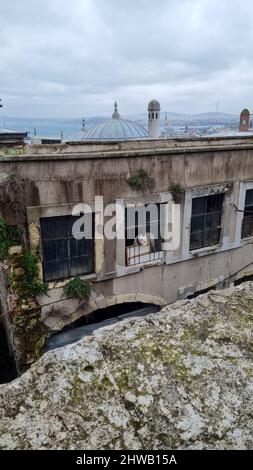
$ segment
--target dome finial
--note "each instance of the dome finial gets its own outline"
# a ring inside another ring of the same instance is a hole
[[[118,105],[116,101],[115,100],[114,107],[114,112],[112,116],[112,119],[120,119],[120,116],[118,112]]]
[[[82,118],[82,124],[81,131],[84,132],[86,131],[86,125],[85,120],[86,119]]]

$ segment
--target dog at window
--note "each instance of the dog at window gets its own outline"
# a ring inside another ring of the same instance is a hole
[[[134,241],[134,245],[144,246],[149,247],[149,252],[153,252],[155,251],[154,240],[152,234],[148,233],[144,233],[146,234],[141,234],[136,237]]]

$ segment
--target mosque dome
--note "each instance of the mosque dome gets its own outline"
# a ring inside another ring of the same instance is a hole
[[[86,123],[84,118],[82,118],[82,125],[80,131],[75,132],[74,134],[68,135],[66,139],[64,140],[71,142],[79,142],[85,140],[85,136],[87,131]]]
[[[150,102],[148,106],[148,110],[149,112],[153,112],[153,111],[155,112],[160,111],[161,107],[160,108],[160,104],[157,100],[154,100],[150,101]]]
[[[125,140],[131,140],[148,139],[148,134],[145,128],[139,124],[135,122],[127,120],[121,118],[119,113],[117,104],[115,101],[114,108],[114,112],[111,119],[108,119],[102,122],[97,125],[93,126],[89,129],[81,136],[78,135],[77,137],[83,137],[79,140],[86,141],[102,141]]]

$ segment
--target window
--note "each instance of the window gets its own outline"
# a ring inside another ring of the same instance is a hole
[[[247,238],[253,236],[253,189],[246,191],[245,202],[243,219],[242,226],[242,232],[241,237],[243,238]]]
[[[220,240],[221,226],[221,220],[223,200],[224,194],[216,194],[208,196],[195,198],[192,201],[191,233],[190,236],[190,250],[194,250],[218,244]]]
[[[80,275],[88,274],[94,272],[94,237],[91,239],[84,239],[78,240],[73,237],[72,232],[73,223],[80,217],[66,216],[41,218],[41,232],[42,244],[44,280],[47,282],[64,279]],[[87,224],[92,222],[92,232],[94,233],[94,214],[86,214],[87,220]]]
[[[161,216],[162,208],[166,204],[153,204],[151,205],[144,205],[133,207],[133,206],[126,209],[125,216],[125,230],[126,252],[126,265],[134,265],[159,259],[163,257],[162,245],[163,239],[161,235]],[[146,243],[142,245],[138,243],[137,238],[140,234],[144,236],[147,235]],[[153,209],[149,210],[150,206]],[[130,211],[134,211],[131,214]]]
[[[42,145],[51,144],[61,143],[61,140],[59,139],[42,139],[41,142]]]

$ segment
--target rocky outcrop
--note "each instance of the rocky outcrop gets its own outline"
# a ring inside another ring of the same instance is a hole
[[[144,317],[126,320],[118,324],[96,331],[94,337],[87,337],[75,344],[46,354],[21,377],[11,384],[0,386],[0,449],[168,449],[252,449],[253,445],[253,283],[248,283],[236,288],[206,294],[193,301],[182,301],[164,308],[161,312]]]

